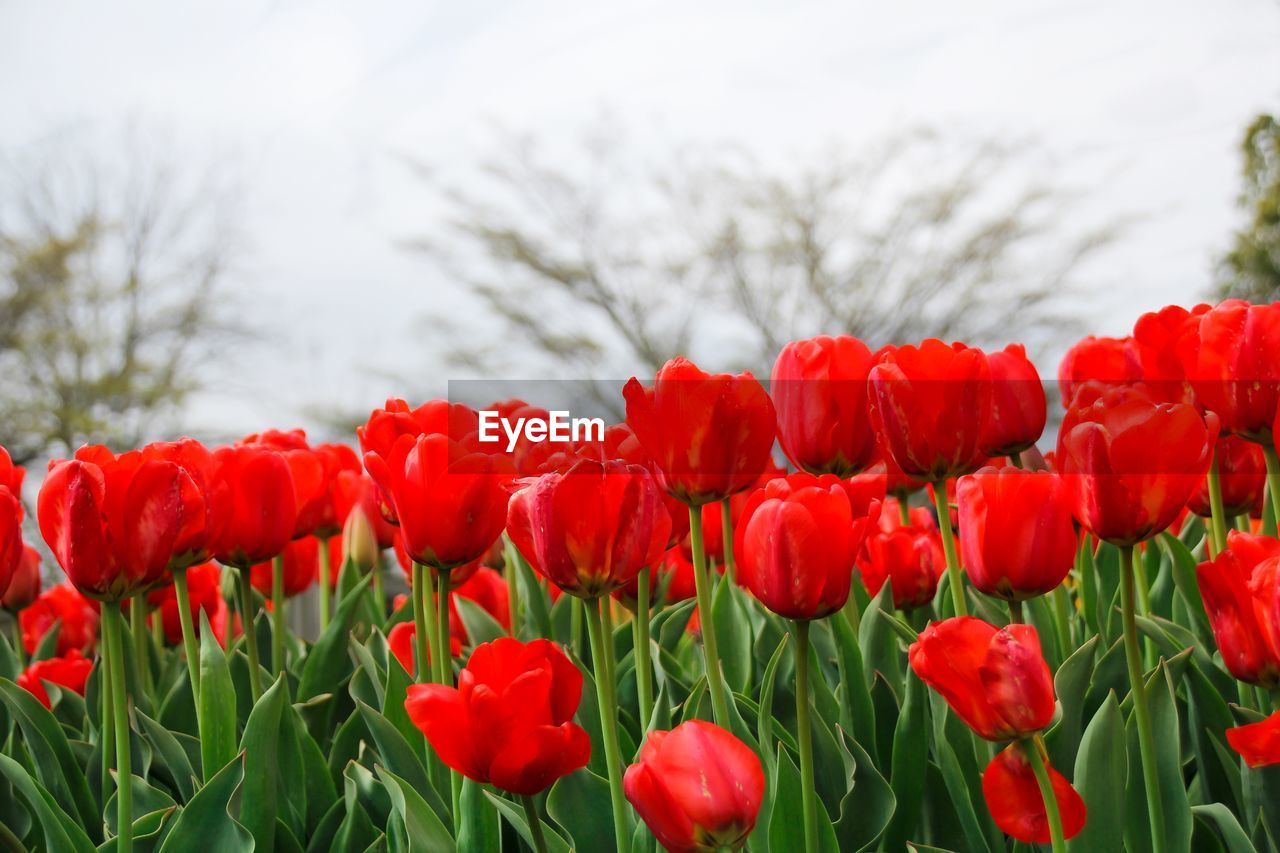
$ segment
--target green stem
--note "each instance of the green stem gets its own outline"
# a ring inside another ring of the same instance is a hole
[[[19,617],[17,613],[12,613],[12,629],[14,641],[13,646],[19,665],[25,668],[26,662],[26,654]]]
[[[640,727],[642,732],[647,731],[653,711],[651,650],[649,637],[650,607],[650,567],[643,568],[637,578],[637,596],[636,609],[632,624],[637,684],[637,693],[640,717]]]
[[[806,853],[815,853],[818,849],[817,820],[817,799],[815,789],[814,766],[810,714],[809,665],[809,621],[795,620],[793,624],[796,638],[795,657],[797,740],[799,752],[805,846]]]
[[[320,539],[320,546],[318,550],[319,598],[318,602],[319,606],[320,629],[322,633],[328,627],[330,620],[330,575],[331,569],[329,557],[329,539]]]
[[[608,677],[608,655],[600,609],[599,598],[583,603],[591,649],[601,724],[601,731],[604,742],[617,850],[622,851],[629,850],[631,835],[622,786],[622,770],[618,731],[618,717],[614,683]]]
[[[946,481],[938,481],[933,488],[933,497],[946,560],[949,585],[955,610],[957,616],[968,616],[964,592],[962,577],[953,533],[951,529],[949,509],[946,497]]]
[[[1040,790],[1048,822],[1053,853],[1065,853],[1066,848],[1060,811],[1046,764],[1040,750],[1040,737],[1038,733],[1033,740],[1021,740],[1019,745],[1031,766]]]
[[[147,647],[149,632],[146,625],[146,601],[145,594],[138,594],[130,598],[130,627],[133,643],[135,661],[142,679],[142,688],[151,696],[154,692],[153,677]]]
[[[599,599],[602,624],[606,646],[606,654],[604,662],[608,668],[608,678],[611,684],[617,685],[616,670],[616,650],[613,613],[613,605],[611,597],[605,595]]]
[[[1017,600],[1008,601],[1010,614],[1010,624],[1016,624],[1024,622],[1023,615],[1023,606],[1021,601]]]
[[[1007,456],[1010,464],[1013,468],[1020,469],[1024,467],[1022,464],[1020,453],[1012,453]]]
[[[373,575],[372,586],[376,610],[380,624],[385,624],[387,618],[386,603],[383,574],[383,556],[380,552],[371,569]]]
[[[286,633],[285,614],[286,601],[284,593],[284,574],[283,555],[279,555],[273,560],[272,581],[272,659],[273,669],[277,676],[285,672],[286,660],[285,631]]]
[[[0,823],[0,847],[10,853],[26,853],[26,848],[18,837],[2,823]]]
[[[843,615],[856,637],[860,630],[861,613],[854,595],[851,593],[842,608]]]
[[[736,565],[734,551],[734,528],[732,516],[730,498],[724,498],[721,503],[722,550],[726,575],[732,578],[736,576]]]
[[[1235,516],[1233,519],[1233,524],[1235,528],[1241,532],[1250,533],[1250,518],[1249,513],[1245,512]]]
[[[1149,586],[1145,560],[1140,550],[1134,546],[1132,550],[1132,565],[1133,575],[1136,585],[1136,615],[1146,617],[1150,616]],[[1155,651],[1154,642],[1144,636],[1141,643],[1143,657],[1144,671],[1152,668],[1155,664]]]
[[[1121,603],[1125,652],[1135,718],[1138,730],[1141,761],[1154,853],[1165,853],[1167,846],[1162,814],[1156,751],[1151,716],[1144,684],[1142,657],[1136,625],[1133,552],[1133,546],[1124,546],[1121,550]]]
[[[1280,507],[1280,461],[1274,446],[1263,446],[1266,465],[1270,513],[1264,511],[1263,522],[1263,534],[1273,537],[1277,535],[1277,511]]]
[[[191,609],[189,589],[187,582],[186,569],[173,571],[174,584],[188,672],[197,719],[200,713],[200,687],[199,648]]]
[[[238,569],[238,580],[242,629],[244,634],[249,670],[251,694],[255,704],[262,693],[260,669],[260,660],[257,634],[253,611],[253,600],[250,576],[250,568]]]
[[[133,845],[132,828],[132,802],[130,729],[128,719],[128,703],[124,675],[124,652],[122,636],[122,617],[115,602],[106,602],[102,608],[103,636],[109,648],[109,656],[112,661],[111,672],[111,695],[116,752],[117,831],[116,846],[117,853],[131,853]]]
[[[712,612],[711,580],[708,574],[701,522],[701,513],[698,507],[690,506],[690,541],[694,566],[697,604],[703,642],[706,676],[712,703],[714,722],[726,730],[730,725],[727,699],[718,654],[715,628]]]
[[[99,735],[101,743],[100,792],[103,809],[108,799],[111,782],[110,771],[113,767],[115,752],[115,734],[112,719],[113,715],[111,662],[107,643],[104,632],[99,641],[98,653],[99,659],[99,688],[101,704],[100,708]]]
[[[448,572],[438,570],[431,573],[434,577],[437,610],[436,615],[436,644],[438,652],[434,657],[436,664],[436,682],[451,687],[454,681],[450,639],[449,602],[450,577]],[[461,797],[463,780],[461,774],[450,768],[450,775],[455,837],[459,835],[462,824]]]
[[[1226,548],[1227,529],[1225,511],[1223,504],[1217,450],[1215,449],[1207,477],[1211,509],[1209,551],[1209,556],[1211,559]]]
[[[584,618],[584,605],[581,599],[573,597],[570,602],[570,644],[575,654],[580,657],[584,656],[582,639]]]
[[[429,683],[433,682],[434,662],[429,664],[429,641],[434,632],[434,611],[427,608],[427,567],[415,561],[412,565],[412,586],[411,593],[415,631],[414,635],[415,657],[415,677],[418,683]]]
[[[911,527],[910,508],[904,494],[897,501],[899,513],[899,520],[902,527]]]
[[[548,850],[540,817],[533,796],[523,795],[520,798],[523,805],[533,844],[534,853],[548,853]]]

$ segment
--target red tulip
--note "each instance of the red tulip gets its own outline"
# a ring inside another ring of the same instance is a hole
[[[175,548],[176,553],[170,568],[176,570],[208,561],[212,554],[212,545],[228,524],[232,510],[232,495],[227,485],[218,478],[212,452],[195,439],[183,438],[173,442],[157,442],[146,445],[139,452],[144,460],[166,462],[178,466],[192,481],[203,499],[203,518],[195,521],[187,526],[187,536]]]
[[[281,554],[282,562],[282,581],[284,597],[289,598],[306,591],[316,582],[318,575],[320,540],[313,536],[290,541]],[[268,560],[251,567],[250,582],[257,591],[268,599],[272,596],[274,569],[274,561]]]
[[[364,473],[341,470],[336,475],[333,488],[335,508],[337,515],[344,523],[354,509],[358,507],[362,509],[372,529],[379,551],[393,547],[398,527],[388,522],[381,511],[381,502],[377,487],[371,477]]]
[[[854,506],[848,485],[834,476],[800,473],[771,481],[751,495],[735,530],[735,552],[738,562],[738,581],[771,611],[790,619],[818,619],[840,609],[848,598],[855,559],[867,533],[876,525],[881,503],[873,499]]]
[[[87,654],[92,653],[96,645],[99,614],[96,603],[82,595],[75,587],[68,583],[62,583],[49,588],[40,593],[33,603],[19,614],[19,623],[25,649],[29,654],[34,653],[40,642],[57,620],[60,624],[55,654],[62,657],[74,649]]]
[[[40,571],[41,557],[38,551],[24,544],[22,556],[10,579],[8,587],[0,598],[0,607],[12,613],[18,613],[33,603],[41,591],[41,575]]]
[[[1007,468],[1001,470],[986,468],[958,480],[959,536],[964,566],[971,583],[983,593],[1016,602],[1047,593],[1061,584],[1074,564],[1078,542],[1071,515],[1071,498],[1065,482],[1055,474]]]
[[[1132,338],[1118,338],[1087,336],[1068,350],[1059,365],[1058,378],[1063,406],[1069,409],[1081,404],[1076,398],[1084,386],[1093,385],[1092,397],[1114,387],[1138,381],[1142,378],[1142,370],[1138,349]]]
[[[1013,624],[999,629],[975,617],[962,616],[931,623],[909,647],[909,661],[916,675],[941,695],[961,720],[983,738],[994,741],[1011,740],[1040,731],[1051,723],[1055,712],[1054,690],[1050,671],[1042,655],[1036,630],[1031,625]]]
[[[21,467],[13,464],[12,459],[5,447],[0,446],[0,488],[7,488],[15,498],[21,499],[22,486],[25,476],[25,470]]]
[[[6,487],[0,485],[0,595],[5,595],[22,561],[24,544],[22,537],[23,510],[20,500]]]
[[[930,514],[929,526],[894,527],[890,530],[877,529],[867,537],[856,563],[861,579],[869,594],[873,596],[879,593],[886,581],[890,582],[894,608],[907,610],[926,605],[932,601],[945,566],[945,558],[939,534]],[[890,515],[889,510],[882,510],[881,521]]]
[[[869,375],[871,413],[883,448],[905,474],[937,482],[975,469],[985,458],[982,445],[991,409],[991,373],[983,351],[957,343],[950,345],[930,338],[917,347],[907,346],[884,351]]]
[[[1224,512],[1228,517],[1249,513],[1260,506],[1266,486],[1266,470],[1263,450],[1258,444],[1230,435],[1222,435],[1217,440],[1217,459]],[[1199,517],[1210,517],[1211,509],[1207,477],[1188,500],[1188,508]]]
[[[867,376],[875,360],[872,351],[857,338],[842,335],[837,337],[821,336],[786,344],[774,363],[770,384],[772,398],[777,409],[779,439],[788,458],[799,468],[814,474],[830,473],[846,478],[865,469],[874,459],[876,448],[875,431],[870,423],[867,396]]]
[[[51,709],[52,705],[44,684],[46,681],[82,696],[85,694],[86,683],[93,666],[92,662],[81,654],[79,650],[72,649],[63,657],[56,657],[34,662],[16,678],[16,684],[31,693],[47,708]]]
[[[567,472],[546,474],[528,483],[511,498],[507,524],[508,535],[533,569],[569,594],[584,598],[597,598],[632,580],[642,568],[655,562],[665,549],[669,536],[670,520],[656,482],[645,468],[616,461],[600,463],[586,458],[574,464]]]
[[[295,517],[292,538],[297,539],[312,535],[332,513],[332,504],[324,459],[307,442],[305,432],[300,429],[284,431],[274,429],[248,436],[240,442],[241,445],[266,447],[278,451],[288,464],[294,496]]]
[[[1241,300],[1229,300],[1206,312],[1200,320],[1197,346],[1186,356],[1185,367],[1200,403],[1217,416],[1224,431],[1267,445],[1272,443],[1273,422],[1280,402],[1280,304],[1250,305]]]
[[[297,519],[294,490],[290,468],[283,455],[260,443],[219,448],[213,454],[216,478],[226,485],[232,497],[232,511],[225,528],[214,544],[213,551],[219,563],[244,569],[280,554],[293,537]]]
[[[387,457],[371,452],[365,455],[365,465],[398,519],[406,551],[415,561],[444,571],[475,560],[488,550],[501,534],[505,523],[507,473],[496,457],[470,450],[443,434],[424,435],[399,437]]]
[[[475,411],[461,403],[450,403],[444,400],[431,400],[412,410],[403,399],[388,399],[384,408],[373,411],[365,424],[356,430],[362,456],[371,453],[388,459],[398,439],[403,436],[417,437],[421,435],[441,434],[475,449],[475,437],[479,427],[478,417]]]
[[[1241,755],[1250,767],[1257,768],[1280,763],[1280,710],[1261,721],[1241,726],[1226,729],[1226,737],[1231,747]]]
[[[675,358],[659,369],[652,388],[645,388],[633,377],[624,388],[628,424],[657,466],[662,485],[674,496],[691,505],[700,505],[724,499],[751,486],[767,466],[777,430],[775,410],[767,393],[751,374],[707,374],[685,358]]]
[[[1183,404],[1155,404],[1144,394],[1116,387],[1087,407],[1068,410],[1060,429],[1056,461],[1070,490],[1076,518],[1099,538],[1121,546],[1139,543],[1163,531],[1175,520],[1208,471],[1218,427],[1211,412],[1203,418],[1193,407]]]
[[[353,449],[343,444],[318,444],[312,450],[320,462],[323,470],[323,480],[326,496],[320,503],[319,520],[314,529],[314,535],[324,539],[335,536],[341,532],[351,505],[343,491],[347,487],[340,484],[340,477],[360,479],[364,473],[360,458]]]
[[[1043,432],[1047,417],[1046,397],[1043,383],[1034,365],[1026,356],[1024,345],[1011,343],[1005,349],[986,354],[992,380],[991,415],[982,444],[984,456],[1009,456],[1018,454],[1034,445]]]
[[[583,680],[580,671],[553,642],[539,639],[526,644],[507,637],[477,646],[459,676],[457,688],[433,684],[410,685],[405,706],[410,717],[446,765],[472,779],[521,796],[539,793],[559,778],[587,764],[591,743],[585,731],[572,720],[580,702]]]
[[[67,576],[87,596],[115,602],[163,583],[169,569],[185,567],[193,556],[207,549],[209,512],[206,495],[183,466],[140,450],[117,456],[101,445],[81,447],[73,460],[51,463],[50,474],[42,485],[38,499],[38,515],[41,532]]]
[[[1030,763],[1018,745],[1011,745],[999,753],[988,765],[983,774],[983,791],[985,800],[998,828],[1014,838],[1027,843],[1048,844],[1051,839],[1044,799]],[[1081,796],[1064,777],[1048,764],[1047,757],[1043,756],[1061,820],[1064,839],[1071,839],[1083,829],[1086,819],[1086,806]]]
[[[220,644],[225,644],[228,613],[228,608],[221,590],[221,569],[214,561],[189,568],[186,574],[192,617],[197,637],[201,629],[200,612],[206,613],[214,636]],[[152,619],[159,619],[167,642],[171,645],[180,645],[183,641],[179,605],[174,587],[169,585],[148,593],[148,605],[153,608]]]
[[[764,794],[765,778],[761,762],[754,751],[727,730],[697,719],[687,721],[668,731],[650,731],[633,764],[627,768],[623,782],[625,796],[664,849],[677,853],[742,848],[754,827]]]
[[[1200,319],[1211,307],[1206,304],[1200,304],[1189,310],[1173,305],[1142,315],[1135,325],[1132,341],[1140,366],[1143,383],[1149,387],[1161,402],[1181,402],[1197,406],[1198,402],[1187,372],[1187,360],[1195,355],[1199,342]]]
[[[1256,536],[1233,530],[1228,533],[1227,547],[1212,560],[1201,563],[1197,568],[1197,580],[1207,615],[1226,668],[1236,678],[1247,683],[1271,687],[1280,686],[1280,541],[1266,536]]]

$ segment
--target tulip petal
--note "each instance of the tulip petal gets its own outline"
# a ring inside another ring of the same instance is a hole
[[[1256,768],[1280,763],[1280,710],[1259,722],[1227,729],[1226,736],[1231,747],[1242,756],[1249,767]]]
[[[982,778],[984,798],[995,822],[1002,832],[1024,842],[1044,844],[1051,840],[1044,800],[1031,765],[1021,751],[1021,746],[1015,744],[1002,751],[987,765]],[[1086,808],[1082,798],[1067,780],[1051,766],[1046,766],[1062,822],[1064,838],[1069,839],[1078,834],[1085,824]]]

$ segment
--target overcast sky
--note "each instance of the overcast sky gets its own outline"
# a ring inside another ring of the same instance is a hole
[[[1058,2],[521,2],[137,2],[85,3],[0,1],[0,148],[19,150],[51,133],[135,121],[164,129],[182,153],[226,158],[245,189],[243,225],[252,242],[233,283],[258,324],[274,330],[275,344],[215,366],[216,387],[193,402],[193,423],[234,433],[303,421],[302,408],[313,401],[368,408],[398,390],[383,372],[428,370],[420,315],[445,293],[437,270],[396,244],[433,226],[432,201],[400,161],[404,153],[432,162],[446,175],[470,163],[492,124],[553,136],[576,131],[604,109],[679,140],[745,142],[765,160],[785,158],[827,139],[855,144],[905,125],[954,126],[971,135],[1033,137],[1051,147],[1068,185],[1089,189],[1091,216],[1144,215],[1109,257],[1117,283],[1096,322],[1099,333],[1122,333],[1140,311],[1168,302],[1194,300],[1208,288],[1212,261],[1237,222],[1238,140],[1253,114],[1280,108],[1280,4],[1273,0]]]

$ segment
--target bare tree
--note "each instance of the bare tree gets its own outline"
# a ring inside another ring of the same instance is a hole
[[[112,146],[113,157],[101,153],[101,140],[77,135],[42,142],[37,150],[3,158],[0,210],[0,440],[18,460],[29,460],[47,452],[68,452],[86,440],[126,445],[163,431],[196,384],[200,364],[224,330],[218,290],[238,243],[232,217],[236,194],[214,170],[204,174],[174,159],[140,134],[130,133]]]
[[[515,369],[580,376],[653,371],[673,354],[685,353],[719,367],[768,368],[779,347],[789,339],[821,333],[852,333],[875,345],[942,335],[992,346],[1017,337],[1047,346],[1068,330],[1087,288],[1085,266],[1116,234],[1117,222],[1071,229],[1073,196],[1050,179],[1043,152],[1030,144],[956,140],[928,130],[915,130],[854,152],[842,146],[814,152],[790,168],[767,168],[742,149],[682,149],[654,168],[615,138],[593,132],[570,154],[549,155],[536,139],[506,136],[460,188],[436,182],[429,168],[418,166],[446,202],[446,224],[410,245],[425,252],[481,306],[479,326],[438,317],[432,327],[451,336],[447,354],[458,364],[488,374]]]

